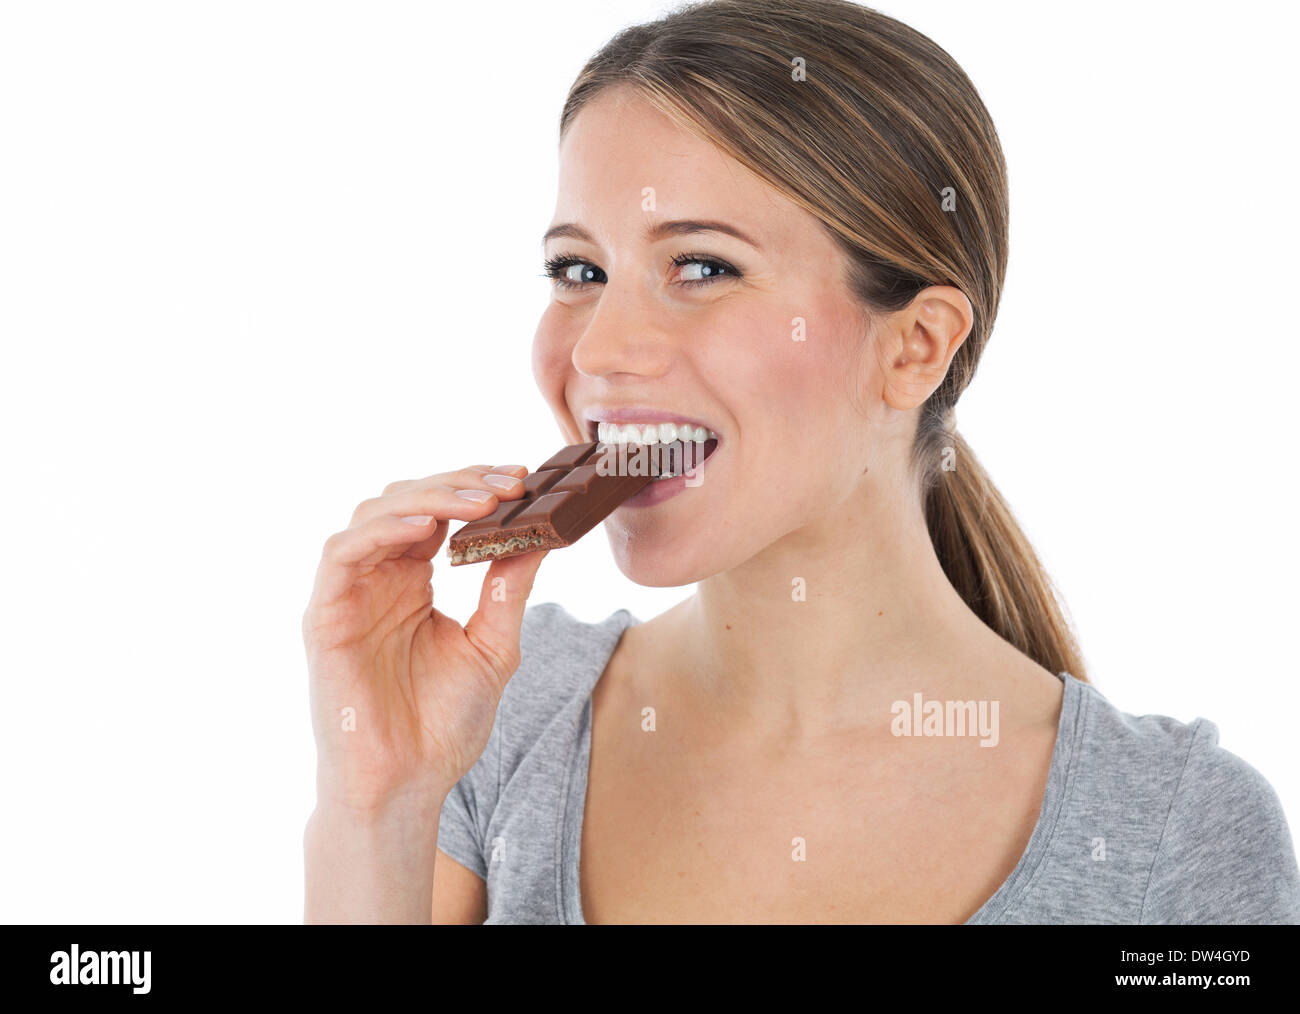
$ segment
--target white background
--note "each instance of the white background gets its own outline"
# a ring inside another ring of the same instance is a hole
[[[0,4],[0,304],[3,524],[0,920],[7,922],[298,922],[302,915],[302,827],[313,804],[314,759],[299,625],[323,540],[387,483],[477,462],[537,464],[556,449],[558,432],[531,378],[528,348],[547,295],[538,241],[554,210],[558,113],[580,65],[617,29],[665,11],[659,2],[577,4],[54,2]],[[879,8],[931,36],[965,67],[992,112],[1010,164],[1012,257],[999,319],[976,381],[959,406],[959,424],[1022,520],[1069,603],[1095,684],[1122,710],[1214,719],[1224,745],[1263,771],[1300,827],[1297,715],[1294,383],[1297,378],[1294,15],[1279,4],[883,2]],[[602,535],[546,561],[531,601],[558,601],[587,621],[624,606],[646,620],[691,591],[635,587],[615,569]],[[474,610],[482,568],[451,569],[437,559],[437,605],[463,621]]]

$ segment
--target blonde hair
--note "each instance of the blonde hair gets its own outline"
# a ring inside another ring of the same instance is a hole
[[[630,85],[668,117],[706,138],[818,219],[850,258],[849,288],[869,311],[882,314],[904,308],[927,285],[952,285],[967,295],[974,311],[973,325],[940,385],[922,406],[911,461],[922,494],[928,531],[944,572],[968,606],[994,631],[1044,668],[1086,680],[1083,660],[1052,583],[1003,498],[954,426],[954,404],[971,380],[993,324],[1006,272],[1009,210],[1005,161],[994,125],[973,84],[949,54],[927,37],[890,17],[845,0],[710,0],[682,5],[658,20],[620,30],[584,67],[570,90],[560,119],[561,136],[585,103],[609,86]]]

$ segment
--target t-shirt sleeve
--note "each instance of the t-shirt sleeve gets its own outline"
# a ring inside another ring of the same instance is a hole
[[[483,753],[475,764],[452,789],[444,800],[439,823],[437,847],[486,881],[488,855],[487,828],[496,804],[499,788],[501,711],[500,706]]]
[[[1288,824],[1275,790],[1258,771],[1241,758],[1219,746],[1216,724],[1199,718],[1194,729],[1152,868],[1142,910],[1143,924],[1300,924],[1300,873]]]

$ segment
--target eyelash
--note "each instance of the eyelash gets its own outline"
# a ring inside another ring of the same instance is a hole
[[[689,287],[707,285],[723,278],[741,278],[741,273],[727,262],[705,255],[693,253],[682,253],[672,258],[669,266],[682,266],[689,263],[698,263],[725,270],[725,274],[683,281],[677,284]],[[575,264],[596,266],[591,262],[572,254],[560,254],[544,261],[544,275],[552,279],[555,286],[562,289],[573,289],[596,283],[576,282],[562,277],[563,270]]]

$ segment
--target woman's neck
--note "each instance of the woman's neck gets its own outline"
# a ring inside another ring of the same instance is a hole
[[[701,581],[696,594],[646,625],[637,637],[661,674],[691,700],[692,711],[747,737],[785,743],[822,737],[825,733],[887,727],[891,704],[921,692],[927,697],[969,697],[974,693],[999,693],[998,667],[1029,661],[982,623],[955,592],[936,557],[919,504],[901,512],[898,504],[878,504],[877,509],[846,510],[793,531],[738,567]]]

